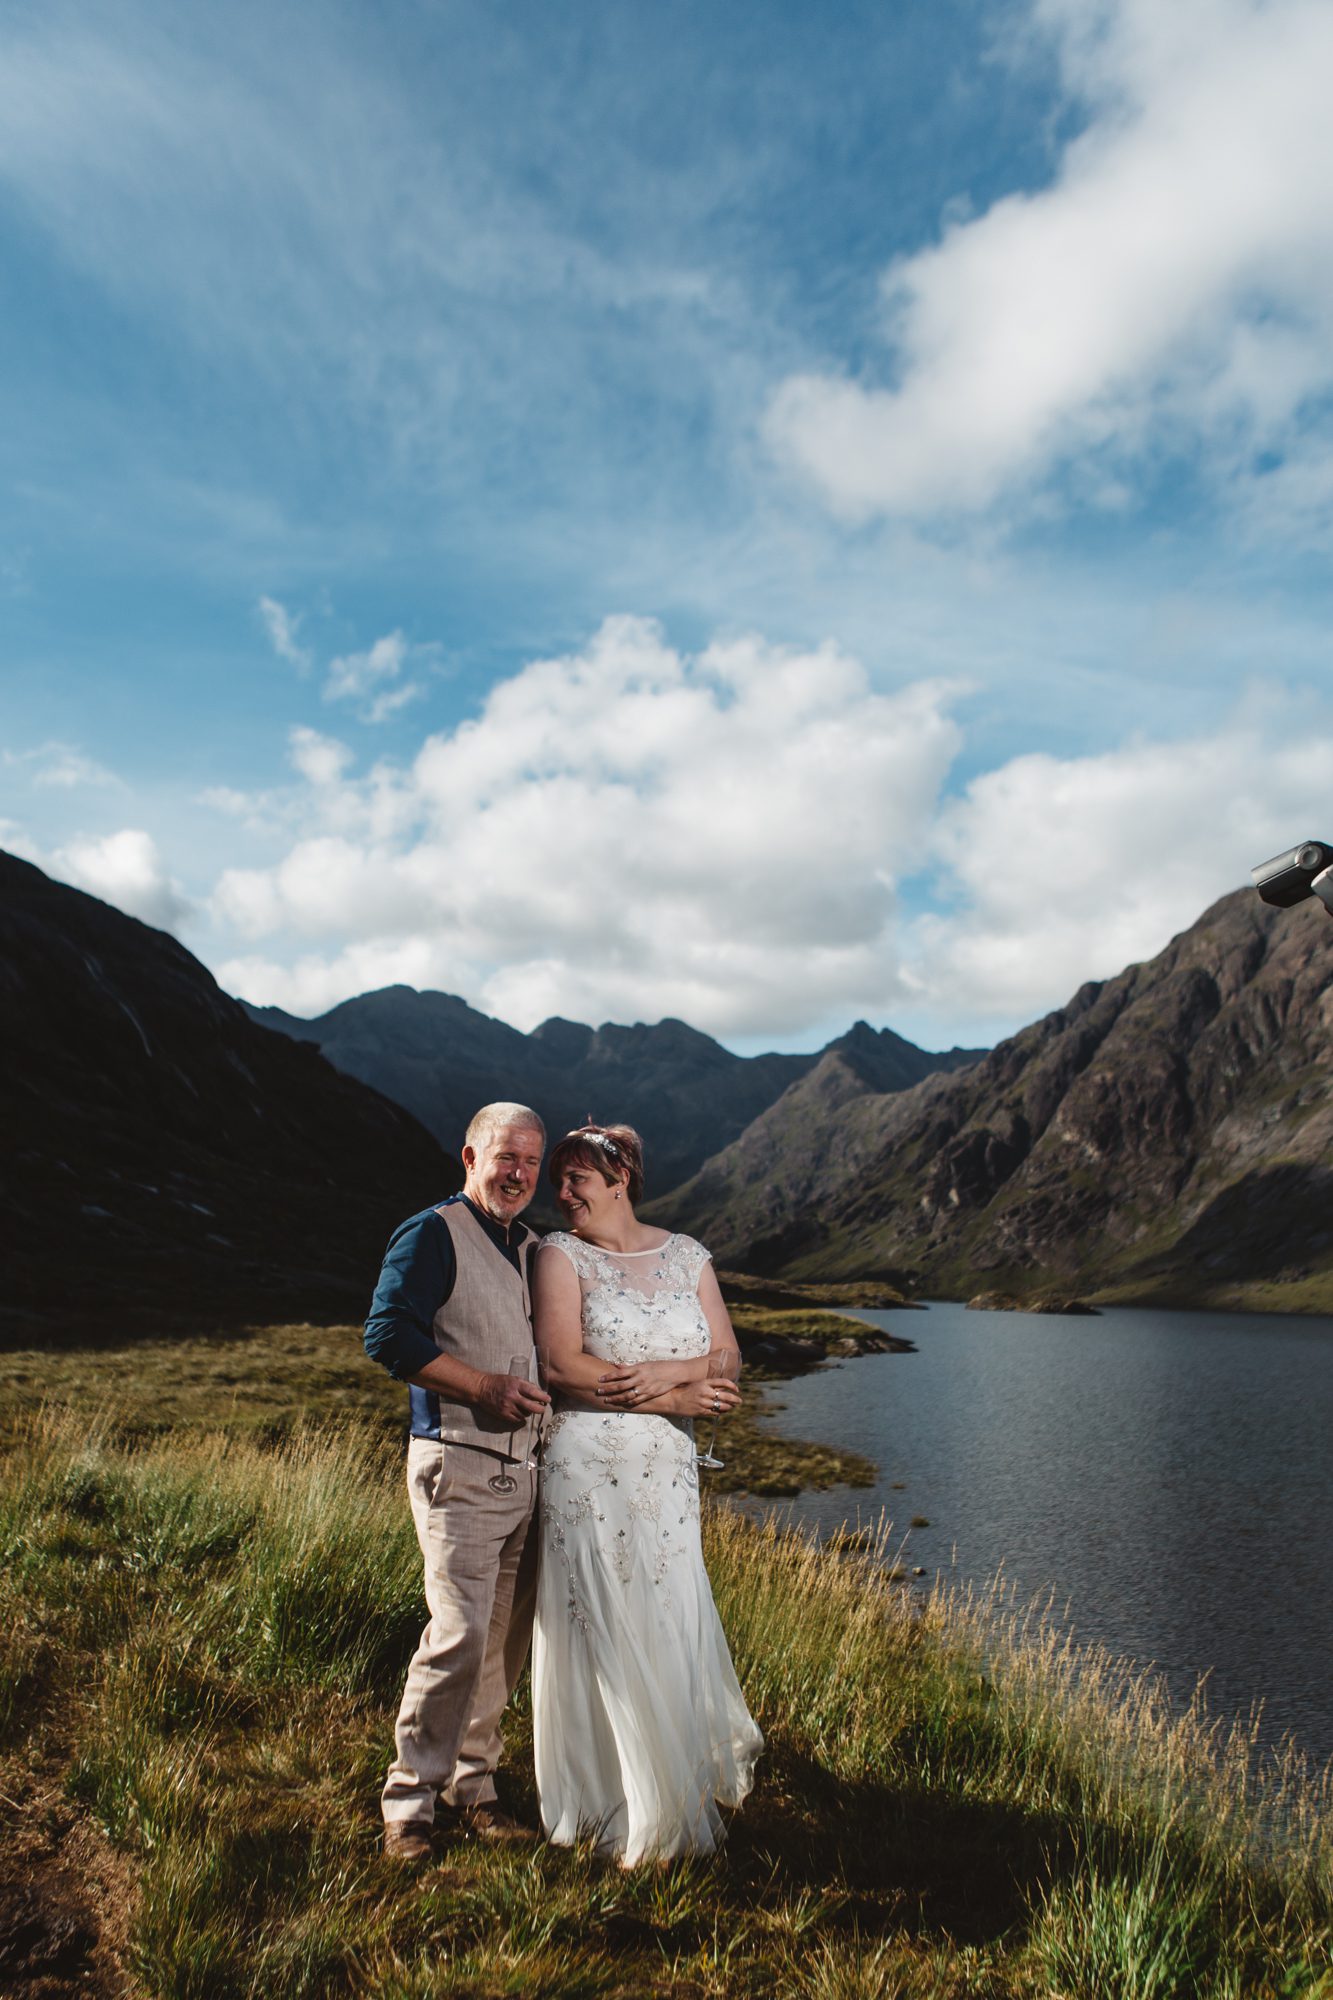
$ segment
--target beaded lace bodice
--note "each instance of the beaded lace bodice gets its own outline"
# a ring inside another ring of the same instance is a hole
[[[628,1585],[636,1567],[645,1565],[666,1603],[672,1602],[672,1571],[698,1551],[698,1481],[691,1421],[681,1417],[625,1409],[558,1409],[549,1425],[543,1457],[542,1518],[546,1558],[559,1560],[566,1570],[568,1615],[583,1626],[590,1613],[570,1552],[572,1544],[597,1550],[606,1574]],[[672,1234],[656,1250],[636,1255],[611,1254],[562,1231],[545,1238],[540,1255],[565,1254],[580,1276],[584,1351],[616,1365],[707,1354],[712,1337],[696,1289],[708,1252],[692,1238]]]
[[[542,1255],[558,1250],[568,1258],[579,1275],[582,1298],[583,1343],[585,1351],[607,1361],[627,1365],[650,1359],[697,1356],[708,1352],[712,1337],[698,1297],[698,1278],[710,1255],[695,1239],[673,1233],[656,1249],[638,1253],[612,1253],[562,1231],[545,1238]]]

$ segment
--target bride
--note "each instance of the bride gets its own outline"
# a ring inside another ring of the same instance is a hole
[[[738,1404],[739,1353],[707,1251],[696,1241],[639,1223],[633,1209],[643,1187],[642,1144],[630,1127],[589,1125],[556,1145],[548,1170],[569,1229],[546,1237],[535,1258],[535,1341],[557,1409],[545,1443],[541,1489],[541,1559],[533,1650],[534,1755],[544,1830],[559,1845],[589,1834],[627,1868],[641,1861],[712,1851],[725,1833],[717,1807],[744,1800],[763,1741],[741,1694],[704,1569],[700,1543],[698,1478],[690,1417],[721,1415]]]

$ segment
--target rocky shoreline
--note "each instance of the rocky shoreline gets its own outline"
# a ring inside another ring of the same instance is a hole
[[[1040,1294],[1029,1298],[999,1291],[983,1291],[966,1301],[966,1310],[1021,1312],[1045,1315],[1068,1316],[1097,1316],[1100,1309],[1080,1298],[1059,1294]]]
[[[719,1281],[749,1375],[759,1379],[785,1379],[835,1359],[853,1358],[871,1352],[914,1352],[916,1343],[855,1317],[852,1307],[907,1308],[912,1304],[895,1287],[863,1281],[829,1285],[797,1285],[721,1271]]]

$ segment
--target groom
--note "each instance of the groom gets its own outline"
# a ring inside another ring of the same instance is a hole
[[[391,1237],[365,1331],[366,1353],[412,1387],[407,1472],[411,1506],[425,1567],[425,1595],[431,1616],[410,1665],[396,1727],[396,1752],[382,1795],[385,1854],[416,1863],[428,1859],[437,1795],[452,1810],[460,1831],[495,1842],[533,1837],[495,1805],[494,1771],[503,1748],[498,1720],[528,1652],[536,1587],[535,1474],[525,1466],[535,1422],[550,1399],[529,1377],[532,1348],[527,1264],[537,1237],[516,1219],[535,1194],[546,1139],[541,1119],[525,1105],[499,1101],[476,1112],[461,1150],[466,1177],[462,1193],[405,1221]]]

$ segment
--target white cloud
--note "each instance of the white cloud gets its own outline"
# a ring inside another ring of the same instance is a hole
[[[401,631],[395,631],[375,641],[369,649],[337,657],[330,662],[323,692],[325,700],[359,702],[359,719],[368,724],[379,724],[426,692],[423,683],[399,681],[404,667],[410,659],[423,664],[437,660],[439,651],[435,645],[412,646]]]
[[[372,726],[387,720],[405,706],[423,697],[426,692],[425,684],[413,681],[391,689],[383,690],[373,698],[362,712],[361,719]]]
[[[38,866],[44,865],[38,848],[18,822],[6,818],[0,820],[0,849]]]
[[[473,968],[460,963],[443,942],[424,936],[389,942],[380,940],[348,946],[333,956],[303,954],[290,963],[257,955],[239,955],[224,962],[217,970],[218,981],[227,991],[240,995],[256,1005],[275,1005],[300,1017],[313,1017],[353,995],[401,983],[421,990],[472,991]]]
[[[359,721],[376,726],[425,693],[424,682],[401,680],[404,666],[411,662],[422,668],[436,666],[441,651],[435,644],[413,645],[399,629],[375,641],[367,650],[337,656],[328,663],[323,689],[323,700],[356,703]],[[263,596],[257,605],[275,653],[305,675],[315,663],[313,649],[297,640],[302,618],[271,597]],[[314,741],[314,731],[303,732]]]
[[[1034,20],[1057,40],[1068,88],[1089,113],[1049,188],[1005,197],[978,216],[949,222],[938,244],[902,258],[884,274],[884,303],[896,383],[888,388],[816,373],[788,378],[769,407],[769,439],[841,512],[921,514],[983,507],[1063,466],[1092,500],[1126,495],[1119,473],[1166,451],[1203,448],[1224,478],[1246,484],[1255,453],[1295,449],[1309,400],[1333,389],[1333,154],[1327,112],[1327,80],[1333,72],[1333,11],[1324,0],[1034,0]]]
[[[198,803],[272,842],[320,833],[338,835],[351,831],[359,838],[381,839],[401,831],[412,822],[415,810],[410,790],[404,787],[400,773],[390,764],[375,764],[366,778],[355,784],[347,782],[356,754],[347,743],[302,724],[288,729],[287,759],[303,783],[300,787],[282,786],[250,791],[224,785],[208,787],[198,794]]]
[[[199,795],[199,802],[218,812],[233,818],[244,820],[252,818],[256,814],[257,801],[256,796],[233,787],[225,786],[212,786],[204,789]]]
[[[298,725],[289,734],[289,754],[294,767],[312,786],[331,787],[338,784],[353,761],[353,754],[347,746],[308,727]]]
[[[1309,696],[1262,685],[1214,730],[1173,742],[1133,740],[1097,756],[1020,755],[974,777],[959,796],[941,797],[960,739],[943,682],[877,694],[859,664],[834,648],[788,654],[750,638],[684,657],[648,621],[610,619],[581,655],[536,662],[495,689],[477,718],[426,740],[413,763],[352,778],[344,751],[314,765],[295,839],[273,867],[226,872],[214,896],[214,916],[253,947],[219,966],[221,982],[249,998],[312,1014],[361,991],[396,982],[447,989],[524,1028],[553,1013],[595,1022],[678,1015],[717,1035],[791,1040],[818,1024],[909,1016],[925,1040],[1004,1033],[1069,998],[1079,985],[1156,953],[1218,896],[1246,882],[1250,866],[1299,838],[1329,833],[1333,718]],[[934,867],[943,879],[932,913],[911,919],[898,904],[897,881]]]
[[[41,863],[53,874],[155,927],[176,932],[192,915],[189,903],[171,877],[151,835],[142,829],[124,829],[99,839],[72,840]]]
[[[260,596],[258,608],[271,644],[276,654],[303,674],[309,671],[312,661],[310,649],[298,642],[297,634],[301,623],[300,615],[294,615],[280,602],[268,596]]]
[[[1305,837],[1327,835],[1333,815],[1333,718],[1283,702],[1268,689],[1261,709],[1257,698],[1216,732],[1173,744],[1136,742],[1100,755],[1062,759],[1047,755],[1023,755],[975,779],[941,814],[936,847],[960,894],[957,912],[918,920],[910,976],[920,995],[944,1018],[989,1015],[1022,1022],[1063,1002],[1088,978],[1104,978],[1159,951],[1220,895],[1247,882],[1250,867]]]
[[[524,1026],[556,1010],[598,1020],[678,1013],[713,1032],[792,1032],[835,1006],[884,1012],[899,991],[893,936],[895,877],[920,863],[941,782],[959,745],[945,683],[923,683],[889,696],[875,691],[860,664],[833,648],[785,653],[748,638],[684,657],[646,620],[608,619],[583,654],[535,662],[492,691],[478,717],[426,741],[410,769],[382,766],[356,782],[322,738],[301,747],[310,788],[308,828],[274,867],[225,872],[214,895],[214,915],[243,938],[308,939],[314,948],[290,966],[285,956],[232,958],[219,974],[250,998],[318,1006],[394,979],[445,985]]]
[[[6,767],[25,771],[33,787],[72,790],[87,787],[114,787],[123,789],[122,781],[112,772],[75,746],[53,741],[27,751],[2,753]]]
[[[533,662],[494,689],[473,718],[426,739],[410,763],[359,764],[347,743],[304,727],[289,734],[293,783],[258,795],[221,789],[213,805],[261,832],[269,864],[220,871],[210,900],[206,955],[225,987],[306,1014],[387,983],[445,988],[524,1028],[554,1012],[594,1022],[678,1015],[717,1035],[782,1043],[835,1030],[857,1015],[895,1022],[924,1041],[987,1039],[1065,1001],[1081,983],[1153,954],[1259,860],[1302,837],[1329,833],[1333,714],[1315,693],[1261,685],[1213,727],[1170,741],[1134,739],[1094,756],[1019,755],[974,776],[959,795],[944,792],[963,740],[951,712],[961,687],[941,680],[880,693],[857,660],[832,645],[792,652],[749,637],[682,654],[649,621],[613,618],[576,654]],[[3,827],[10,849],[151,923],[175,930],[195,916],[151,833],[132,827],[39,850],[18,826]],[[931,914],[913,917],[900,903],[899,882],[936,869]]]
[[[324,692],[326,699],[362,698],[399,675],[408,652],[408,644],[402,631],[396,631],[378,640],[366,651],[335,658],[330,664]]]

